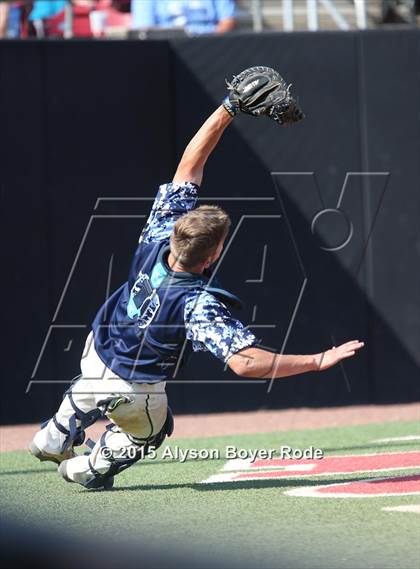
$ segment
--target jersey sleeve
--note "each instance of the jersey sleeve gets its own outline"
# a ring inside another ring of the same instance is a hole
[[[196,205],[199,186],[191,182],[183,183],[168,183],[161,185],[153,204],[151,212],[139,238],[139,243],[145,244],[166,239],[171,233],[176,220],[182,215],[193,209]]]
[[[233,317],[226,306],[212,295],[206,292],[200,292],[187,297],[184,314],[187,339],[191,341],[194,351],[207,350],[223,362],[227,362],[230,357],[241,350],[256,344],[258,338],[238,320]]]
[[[217,12],[217,16],[219,21],[223,20],[227,18],[235,17],[235,4],[234,0],[215,0],[215,4]]]

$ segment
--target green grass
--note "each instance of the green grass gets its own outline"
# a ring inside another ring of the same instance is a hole
[[[241,560],[243,567],[277,567],[285,563],[289,568],[404,568],[417,569],[420,565],[419,541],[420,533],[420,518],[418,514],[381,511],[384,506],[420,503],[420,496],[353,499],[307,498],[284,496],[283,491],[296,487],[373,476],[368,474],[255,481],[209,485],[199,483],[219,471],[226,460],[190,460],[184,463],[158,459],[141,461],[117,477],[114,489],[110,492],[86,491],[82,487],[66,483],[57,475],[54,465],[37,461],[25,451],[0,453],[0,504],[2,515],[27,520],[37,525],[94,534],[98,527],[101,533],[117,539],[141,538],[152,546],[168,548],[170,544],[179,544],[187,550],[199,552],[210,558],[227,556]],[[415,421],[328,429],[166,441],[183,448],[219,448],[222,454],[226,445],[247,448],[277,448],[283,444],[299,448],[311,445],[322,448],[326,456],[334,454],[357,454],[383,451],[416,450],[419,446],[412,441],[389,444],[373,443],[373,439],[418,434],[419,428]]]

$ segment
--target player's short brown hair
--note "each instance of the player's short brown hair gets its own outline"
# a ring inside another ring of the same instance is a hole
[[[171,253],[175,256],[177,260],[187,271],[192,269],[207,259],[214,254],[220,242],[225,239],[229,230],[231,222],[227,213],[219,207],[214,205],[205,205],[197,208],[181,216],[175,223],[170,239],[170,243]]]

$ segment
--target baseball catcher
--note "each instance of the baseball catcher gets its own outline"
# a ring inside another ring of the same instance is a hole
[[[228,94],[222,103],[204,123],[187,146],[172,181],[161,185],[132,260],[127,282],[113,292],[96,314],[81,360],[81,374],[66,392],[57,413],[36,433],[29,450],[37,459],[57,462],[59,474],[68,482],[77,483],[87,488],[106,489],[113,487],[114,476],[160,446],[173,429],[173,417],[167,401],[165,386],[192,351],[206,350],[225,363],[239,376],[257,378],[278,378],[326,369],[355,354],[364,344],[356,339],[314,355],[294,355],[274,354],[258,347],[255,335],[231,314],[231,309],[241,304],[239,300],[212,277],[212,267],[221,254],[231,224],[227,213],[214,204],[197,207],[197,198],[206,162],[225,130],[239,113],[268,118],[283,126],[300,121],[303,115],[287,84],[277,72],[267,67],[254,67],[244,71],[227,83]],[[76,454],[74,448],[84,442],[86,428],[103,415],[111,421],[89,454]]]

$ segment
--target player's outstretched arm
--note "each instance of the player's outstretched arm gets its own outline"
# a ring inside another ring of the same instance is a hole
[[[287,377],[304,373],[311,371],[323,371],[335,365],[344,359],[354,356],[358,350],[364,346],[364,343],[358,340],[352,340],[341,345],[330,349],[318,354],[308,355],[290,355],[274,354],[265,350],[253,347],[245,349],[232,356],[228,361],[228,365],[236,374],[244,377],[261,378],[278,378]]]
[[[305,117],[291,93],[291,86],[286,83],[279,73],[269,67],[257,66],[245,70],[233,78],[232,82],[227,82],[228,94],[225,98],[222,105],[208,118],[187,146],[175,174],[173,181],[179,183],[188,181],[201,185],[205,163],[217,144],[221,136],[236,114],[240,112],[256,117],[267,116],[281,125],[290,124],[299,121]]]
[[[174,177],[173,182],[181,183],[186,181],[201,185],[205,163],[219,141],[224,131],[233,119],[228,113],[223,106],[219,106],[204,123],[188,144],[181,159]]]

